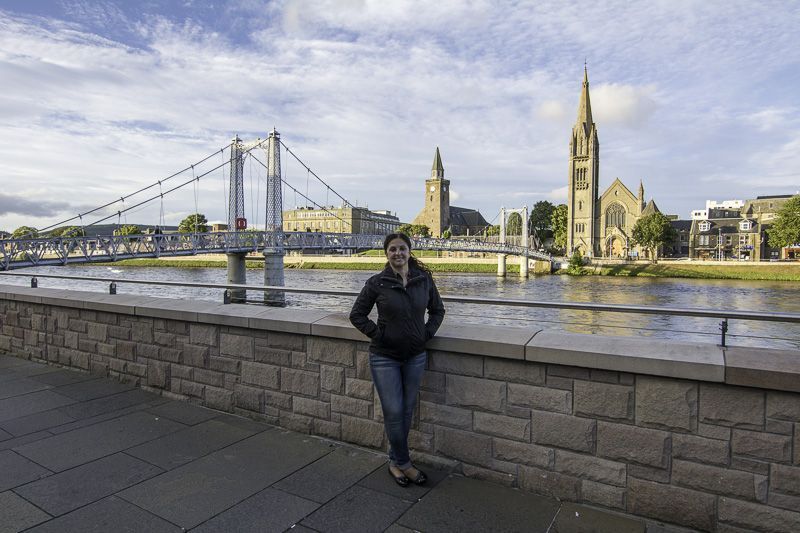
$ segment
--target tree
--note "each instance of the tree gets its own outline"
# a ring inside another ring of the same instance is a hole
[[[770,247],[781,248],[796,244],[800,244],[800,196],[795,196],[789,200],[777,211],[776,216],[771,227],[767,230],[768,240]]]
[[[545,239],[545,231],[551,227],[552,223],[552,216],[555,209],[554,205],[548,201],[538,201],[533,207],[531,211],[529,223],[530,233],[536,237],[539,243],[543,243]]]
[[[114,234],[123,236],[141,234],[142,232],[138,226],[129,224],[128,225],[124,225],[114,231]]]
[[[669,220],[664,214],[657,212],[645,216],[639,219],[634,226],[632,232],[632,239],[634,243],[640,245],[650,252],[650,256],[654,262],[656,262],[659,248],[674,238],[675,230],[671,225]]]
[[[404,224],[399,226],[397,231],[413,237],[430,237],[430,229],[427,225],[419,224]]]
[[[62,237],[66,238],[77,237],[85,236],[85,232],[82,228],[75,226],[66,226],[53,231],[51,235],[55,237]]]
[[[522,218],[520,214],[515,212],[510,214],[507,221],[506,228],[506,235],[522,235]]]
[[[39,236],[39,232],[36,228],[27,226],[21,226],[15,230],[12,234],[13,239],[37,238]]]
[[[498,236],[500,233],[500,226],[498,225],[491,225],[486,228],[485,233],[486,236]]]
[[[567,270],[567,274],[572,275],[584,275],[585,273],[583,266],[583,258],[581,254],[578,250],[575,250],[570,258]]]
[[[445,239],[449,239],[452,237],[452,233],[450,229],[448,227],[443,233],[442,237]]]
[[[566,251],[567,239],[568,209],[566,204],[560,204],[554,208],[551,217],[551,225],[553,233],[554,242],[554,246],[563,253]]]
[[[201,233],[206,233],[208,230],[208,221],[205,215],[200,213],[195,213],[184,218],[179,224],[178,231],[181,233],[192,233],[196,232]]]

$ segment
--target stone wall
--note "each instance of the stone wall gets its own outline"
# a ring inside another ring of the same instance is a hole
[[[451,467],[465,474],[572,501],[578,501],[706,531],[798,531],[800,516],[800,353],[770,350],[722,349],[712,345],[551,333],[537,329],[446,325],[430,344],[430,356],[410,439],[418,460]],[[221,410],[259,418],[290,429],[379,449],[386,447],[378,399],[371,384],[366,341],[340,314],[93,293],[0,286],[0,352],[87,370]]]

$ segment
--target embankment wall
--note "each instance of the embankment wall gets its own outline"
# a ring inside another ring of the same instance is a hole
[[[572,501],[578,501],[706,531],[798,531],[800,517],[800,352],[721,347],[642,338],[620,338],[550,332],[537,327],[515,328],[446,324],[429,344],[429,360],[410,437],[416,460],[450,466],[464,474]],[[0,286],[0,352],[109,376],[216,409],[259,418],[282,427],[378,449],[386,448],[379,402],[370,379],[366,338],[351,327],[344,316],[318,311],[273,308],[59,290]]]

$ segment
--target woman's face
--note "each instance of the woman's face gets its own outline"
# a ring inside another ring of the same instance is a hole
[[[389,242],[385,252],[387,259],[392,267],[396,269],[402,269],[407,264],[410,252],[408,246],[402,238],[395,238]]]

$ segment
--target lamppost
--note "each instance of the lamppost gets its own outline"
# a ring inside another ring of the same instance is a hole
[[[724,258],[724,254],[722,246],[722,233],[721,226],[718,230],[718,260],[723,262]]]

